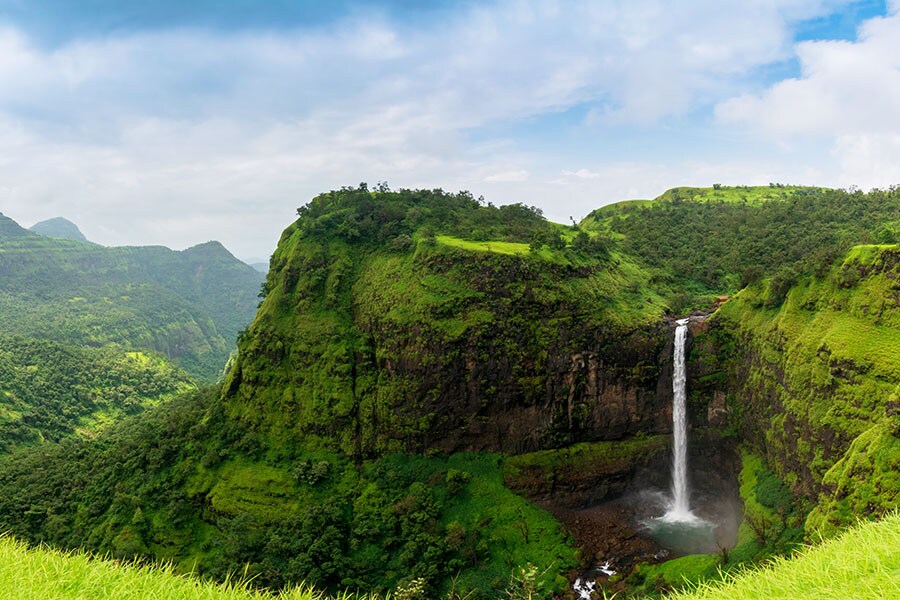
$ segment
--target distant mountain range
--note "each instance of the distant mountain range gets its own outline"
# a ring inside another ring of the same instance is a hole
[[[157,351],[174,361],[199,381],[212,381],[220,375],[235,344],[238,331],[251,322],[258,302],[257,294],[264,275],[234,257],[218,242],[212,241],[178,252],[161,246],[107,248],[88,242],[75,223],[59,218],[44,221],[27,230],[0,213],[0,334],[12,334],[82,346],[119,345],[129,349]]]
[[[263,273],[267,273],[269,268],[269,259],[258,257],[243,258],[242,261],[249,265],[258,271]]]

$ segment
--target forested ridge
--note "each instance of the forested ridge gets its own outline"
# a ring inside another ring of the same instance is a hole
[[[871,243],[889,244],[900,241],[900,189],[863,191],[774,186],[768,187],[677,188],[650,202],[616,204],[593,211],[583,222],[584,229],[604,231],[618,239],[622,250],[641,259],[654,274],[654,282],[679,294],[731,293],[764,278],[773,280],[773,305],[778,305],[800,274],[823,274],[833,262],[853,245]]]
[[[5,451],[43,441],[58,441],[63,437],[80,431],[83,435],[92,436],[102,427],[111,424],[125,416],[139,412],[147,406],[160,403],[194,387],[188,375],[160,356],[138,352],[128,352],[119,347],[69,346],[47,340],[1,335],[0,341],[0,449]]]
[[[208,242],[178,253],[163,247],[132,247],[108,248],[75,240],[50,238],[27,231],[0,214],[0,333],[45,339],[75,345],[100,346],[111,343],[133,350],[150,350],[164,354],[201,381],[213,381],[221,375],[238,331],[250,321],[258,301],[256,296],[262,275],[236,259],[218,242]]]

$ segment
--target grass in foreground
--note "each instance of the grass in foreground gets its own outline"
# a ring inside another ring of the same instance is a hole
[[[791,557],[778,557],[764,568],[726,576],[726,581],[716,584],[702,584],[693,590],[675,594],[669,597],[678,600],[740,600],[867,599],[900,598],[900,513],[895,513],[878,522],[861,524],[837,538],[807,549]]]
[[[46,548],[31,549],[24,543],[5,537],[0,540],[0,599],[21,600],[114,600],[145,599],[172,600],[349,600],[351,595],[330,599],[312,590],[300,588],[277,595],[247,589],[239,585],[220,585],[187,576],[177,575],[166,569],[152,566],[126,565],[112,561],[96,559],[83,552],[66,553]]]

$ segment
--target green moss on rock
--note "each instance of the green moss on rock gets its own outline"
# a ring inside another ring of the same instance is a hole
[[[900,479],[893,474],[898,446],[891,420],[884,417],[894,404],[892,393],[900,382],[900,253],[894,245],[871,246],[856,246],[824,274],[801,278],[777,307],[772,306],[771,281],[751,285],[722,306],[711,321],[722,350],[728,353],[729,389],[742,432],[765,455],[766,461],[795,492],[819,503],[806,525],[809,536],[828,535],[862,516],[882,514],[900,505]]]

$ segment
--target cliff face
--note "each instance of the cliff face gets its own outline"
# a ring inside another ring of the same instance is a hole
[[[579,317],[577,304],[549,305],[537,298],[536,289],[541,286],[539,269],[520,260],[459,256],[454,261],[479,264],[475,279],[463,282],[480,296],[469,309],[470,318],[477,313],[479,321],[466,326],[465,335],[451,336],[424,324],[398,324],[388,314],[362,314],[358,324],[374,345],[374,394],[388,403],[385,409],[407,421],[399,426],[404,429],[425,418],[429,426],[407,439],[409,450],[439,449],[443,451],[492,450],[515,453],[585,441],[620,439],[640,432],[656,433],[670,430],[670,330],[662,323],[629,330],[611,325],[597,327],[586,323]],[[390,438],[396,423],[389,423],[376,436]],[[498,268],[511,276],[506,282],[494,276]]]
[[[807,522],[807,530],[827,534],[863,515],[877,516],[896,507],[900,489],[895,473],[900,466],[895,419],[891,413],[900,379],[900,250],[895,246],[857,246],[827,273],[815,278],[806,278],[790,290],[783,304],[773,309],[764,285],[748,288],[724,305],[711,321],[710,331],[702,337],[698,361],[706,370],[697,382],[709,394],[727,395],[735,422],[744,436],[765,456],[770,466],[798,493],[817,505]]]
[[[522,243],[511,233],[491,243],[429,233],[409,224],[413,215],[429,210],[427,202],[401,194],[379,196],[376,207],[389,213],[371,217],[382,244],[345,234],[345,222],[365,222],[354,214],[366,200],[338,195],[319,199],[282,237],[266,287],[269,292],[253,325],[239,343],[240,353],[225,389],[233,413],[270,433],[273,440],[298,440],[364,456],[394,451],[433,451],[492,450],[515,453],[585,441],[605,440],[670,431],[670,327],[661,321],[663,304],[649,288],[647,275],[623,257],[562,246],[553,249]],[[569,230],[539,219],[529,223],[524,234],[560,230]],[[335,212],[343,213],[340,226],[329,216]]]

